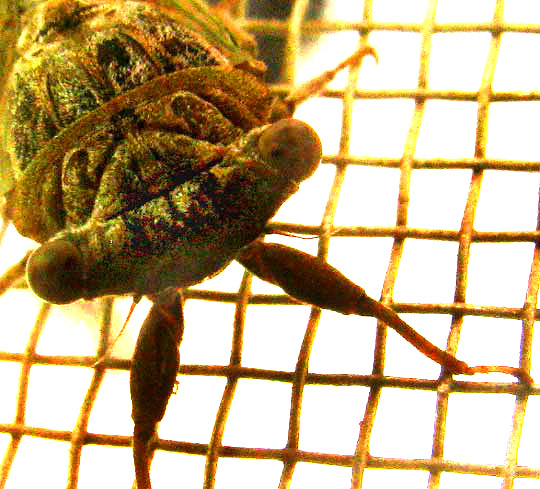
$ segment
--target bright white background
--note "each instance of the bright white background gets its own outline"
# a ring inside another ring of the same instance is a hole
[[[451,395],[444,458],[460,462],[504,464],[515,398],[507,395]],[[348,454],[353,453],[368,391],[360,387],[306,386],[299,447],[304,450]],[[371,442],[371,455],[385,457],[430,458],[436,393],[384,389]],[[286,442],[291,387],[286,384],[241,379],[224,436],[225,445],[282,448]],[[534,248],[531,243],[472,245],[466,302],[474,304],[522,307]],[[243,360],[245,366],[293,371],[309,312],[309,307],[248,307]],[[453,302],[457,243],[407,240],[393,299],[398,302]],[[474,228],[484,231],[535,230],[539,180],[538,174],[486,171]],[[35,366],[31,372],[26,424],[71,431],[93,372],[88,368]],[[323,313],[310,364],[311,372],[370,374],[376,320]],[[471,174],[469,170],[414,170],[408,219],[410,227],[459,229]],[[350,167],[340,200],[335,225],[394,226],[399,170]],[[351,152],[359,156],[401,157],[414,103],[409,100],[356,101]],[[163,438],[208,443],[225,381],[220,379],[183,376],[159,430]],[[490,40],[489,34],[434,34],[429,82],[430,88],[475,91],[479,87]],[[417,157],[473,157],[476,110],[475,103],[431,101],[427,104],[416,152]],[[228,364],[234,305],[188,301],[181,359],[184,364]],[[419,61],[420,34],[379,31],[368,39],[378,52],[380,64],[365,60],[358,87],[369,89],[415,88]],[[487,157],[540,160],[537,123],[539,103],[492,104],[490,108]],[[518,365],[520,322],[488,318],[466,318],[457,356],[471,364]],[[91,303],[55,309],[36,350],[41,354],[93,355],[97,344],[98,304]],[[64,487],[67,474],[69,444],[24,437],[6,487],[13,489],[32,487]],[[333,238],[328,260],[374,296],[379,298],[391,247],[390,238]],[[493,87],[494,91],[540,89],[540,35],[504,34]],[[127,372],[108,372],[90,419],[91,432],[130,435],[132,430]],[[79,488],[129,487],[133,470],[129,448],[84,447]],[[23,352],[39,303],[25,292],[11,291],[0,299],[3,320],[0,329],[1,350]],[[319,224],[333,176],[333,167],[325,164],[278,213],[275,220]],[[282,465],[276,461],[220,460],[216,488],[277,488]],[[157,452],[153,467],[154,488],[201,487],[205,458]],[[305,64],[298,67],[298,81],[306,80],[351,54],[357,44],[357,33],[325,35],[316,51],[311,45],[301,57]],[[394,333],[389,331],[385,374],[436,379],[440,369]],[[326,155],[338,150],[341,101],[322,99],[305,103],[297,113],[320,133]],[[437,22],[486,22],[492,19],[495,0],[439,0]],[[299,463],[292,488],[345,488],[350,486],[350,469]],[[372,18],[378,21],[423,23],[427,0],[375,0]],[[540,399],[529,399],[518,464],[538,467]],[[367,470],[363,487],[425,488],[428,475],[424,472]],[[19,365],[0,362],[1,389],[0,423],[10,423],[14,419]],[[445,346],[450,316],[403,315],[404,319],[439,346]],[[534,0],[506,1],[505,21],[540,23],[540,3]],[[500,478],[443,474],[440,488],[471,487],[486,489],[500,487]],[[118,341],[113,354],[129,359],[147,304],[139,305],[127,331]],[[243,269],[235,263],[219,276],[200,288],[237,291]],[[326,14],[333,19],[358,20],[362,12],[362,1],[336,0]],[[0,256],[2,271],[33,244],[17,238],[13,231]],[[316,241],[276,238],[298,248],[316,253]],[[115,307],[115,328],[119,330],[130,304],[126,299]],[[276,288],[254,280],[253,293],[280,292]],[[540,379],[538,340],[533,355],[532,376]],[[515,489],[538,487],[536,480],[516,480]],[[491,375],[473,379],[509,381],[506,376]],[[8,444],[9,435],[0,435],[0,454]],[[345,73],[332,86],[343,87]]]

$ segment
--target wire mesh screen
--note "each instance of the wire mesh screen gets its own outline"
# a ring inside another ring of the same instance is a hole
[[[321,134],[325,156],[319,170],[279,212],[270,228],[315,239],[271,235],[266,237],[321,256],[398,312],[423,335],[469,363],[520,366],[540,378],[533,332],[540,275],[538,196],[540,161],[534,116],[540,99],[540,73],[535,58],[540,42],[540,9],[535,1],[380,0],[320,2],[269,2],[272,14],[260,17],[256,10],[267,2],[239,2],[239,23],[258,37],[270,65],[277,61],[275,92],[283,93],[352,53],[360,42],[369,42],[378,51],[379,63],[368,61],[341,76],[319,98],[303,104],[296,113]],[[236,487],[413,487],[537,487],[540,476],[538,387],[527,390],[504,375],[442,377],[439,367],[373,319],[344,316],[298,304],[277,288],[254,279],[235,263],[214,279],[185,291],[185,326],[177,395],[172,397],[161,427],[152,469],[153,487]],[[129,299],[108,299],[59,307],[42,304],[21,286],[0,297],[0,390],[1,487],[130,487],[133,479],[128,371],[137,331],[150,305],[142,303],[112,348],[131,303]],[[10,226],[3,236],[0,259],[4,270],[34,244],[19,238]]]

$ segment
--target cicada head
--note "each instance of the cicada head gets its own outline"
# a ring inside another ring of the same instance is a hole
[[[7,147],[16,180],[10,199],[15,227],[22,234],[44,244],[29,260],[27,277],[32,288],[42,299],[59,304],[111,294],[155,294],[167,287],[191,286],[220,271],[242,248],[258,237],[282,204],[296,191],[300,182],[312,174],[321,159],[320,139],[308,125],[291,119],[259,77],[248,37],[237,33],[199,1],[69,0],[49,0],[36,7],[19,40],[20,56],[7,83]]]
[[[201,143],[200,150],[213,155],[190,178],[167,185],[154,195],[149,195],[137,205],[107,219],[91,219],[81,227],[64,230],[38,248],[29,259],[27,268],[29,285],[39,297],[50,302],[63,304],[82,298],[88,299],[111,294],[152,294],[170,287],[187,287],[217,273],[233,260],[239,250],[257,238],[280,207],[298,188],[299,183],[313,173],[321,160],[321,143],[316,133],[305,123],[292,119],[284,119],[273,124],[254,129],[234,140],[227,147],[213,148]]]

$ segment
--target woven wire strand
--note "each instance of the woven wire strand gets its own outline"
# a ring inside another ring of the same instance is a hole
[[[335,165],[336,172],[320,226],[273,222],[271,230],[318,236],[318,255],[327,258],[331,239],[335,237],[388,237],[393,239],[381,300],[402,313],[445,314],[452,317],[447,349],[455,354],[463,321],[468,315],[522,320],[520,365],[529,371],[531,363],[533,326],[537,316],[537,299],[540,280],[540,218],[536,231],[478,232],[474,230],[474,220],[485,170],[509,170],[531,172],[540,171],[540,162],[490,159],[486,155],[488,105],[498,101],[515,102],[540,100],[540,91],[493,93],[491,89],[502,33],[540,33],[539,25],[505,24],[503,17],[503,0],[496,1],[492,22],[475,24],[436,24],[437,0],[429,0],[423,24],[375,22],[371,16],[374,0],[365,0],[363,19],[358,22],[305,21],[309,0],[296,0],[288,19],[283,21],[246,18],[247,1],[240,2],[238,8],[239,23],[251,32],[270,34],[286,40],[284,81],[274,87],[275,93],[290,92],[302,35],[313,37],[323,33],[355,30],[359,33],[359,43],[367,42],[371,33],[379,31],[417,32],[422,36],[417,88],[400,90],[361,90],[356,88],[358,68],[351,69],[345,90],[326,90],[322,96],[343,100],[342,128],[338,154],[324,156],[323,164]],[[283,464],[279,488],[290,487],[298,462],[311,462],[352,468],[352,488],[361,488],[365,471],[372,468],[426,471],[429,475],[428,488],[435,489],[440,486],[442,473],[458,473],[500,477],[504,488],[511,488],[517,478],[540,479],[540,467],[518,466],[518,452],[528,397],[540,394],[538,387],[526,393],[517,384],[507,383],[453,381],[443,374],[439,380],[388,377],[384,373],[386,330],[383,324],[378,324],[373,369],[370,375],[314,374],[307,367],[321,312],[312,308],[295,371],[287,372],[243,367],[241,361],[246,309],[253,304],[289,305],[295,302],[285,295],[251,294],[252,277],[245,272],[238,293],[195,289],[185,290],[185,300],[218,301],[235,304],[232,345],[229,364],[224,366],[181,364],[180,375],[217,376],[227,380],[215,419],[213,433],[206,444],[162,439],[156,444],[159,450],[206,456],[206,464],[203,486],[209,489],[216,483],[218,461],[223,457],[280,460]],[[9,487],[9,474],[24,436],[68,442],[70,446],[67,489],[78,488],[81,457],[86,445],[129,447],[131,437],[88,433],[88,422],[105,373],[112,369],[129,370],[130,361],[108,356],[96,365],[74,429],[66,431],[26,425],[25,417],[30,371],[33,365],[93,366],[105,354],[111,341],[112,299],[104,299],[101,306],[100,341],[96,356],[36,355],[37,344],[51,309],[49,305],[41,305],[24,353],[0,351],[0,361],[21,364],[16,413],[12,423],[0,424],[0,432],[11,436],[0,470],[0,488]],[[448,461],[444,457],[444,445],[449,396],[455,392],[512,394],[515,398],[512,425],[505,463],[499,466]],[[370,457],[369,445],[382,391],[388,386],[437,392],[436,413],[431,459]],[[349,455],[309,452],[299,449],[303,392],[307,385],[364,386],[369,388],[369,395],[360,426],[355,453]],[[291,406],[286,447],[279,449],[226,446],[221,443],[239,379],[272,380],[292,385]],[[525,303],[522,308],[466,304],[466,292],[471,243],[479,242],[504,243],[535,242]],[[449,241],[458,243],[458,262],[453,303],[394,303],[392,297],[406,240],[411,238],[435,241]],[[399,168],[400,175],[396,222],[392,227],[351,226],[334,229],[334,217],[348,165]],[[472,169],[469,191],[460,230],[410,228],[407,223],[412,170],[429,169]],[[396,99],[412,99],[415,105],[401,159],[349,156],[353,102],[360,99]],[[487,32],[492,35],[480,88],[477,92],[430,90],[427,81],[432,35],[441,32]],[[459,159],[419,159],[414,156],[427,100],[474,101],[478,106],[474,157]]]

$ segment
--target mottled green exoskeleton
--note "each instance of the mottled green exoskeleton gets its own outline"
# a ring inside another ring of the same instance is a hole
[[[374,52],[367,47],[283,101],[275,98],[262,80],[264,65],[255,59],[255,46],[250,37],[218,16],[199,0],[53,0],[37,2],[10,0],[1,25],[5,47],[2,70],[2,187],[9,215],[19,233],[41,244],[28,259],[26,270],[29,285],[40,298],[58,304],[115,294],[148,295],[156,301],[141,331],[133,363],[131,383],[135,429],[135,463],[139,489],[150,487],[146,446],[165,410],[178,368],[178,349],[182,328],[181,298],[176,291],[215,275],[235,258],[261,278],[278,285],[298,300],[347,314],[372,315],[386,322],[420,350],[453,373],[475,374],[487,367],[471,367],[428,343],[389,309],[367,296],[364,291],[322,260],[281,245],[267,244],[258,239],[278,209],[316,169],[321,159],[321,143],[313,128],[292,118],[296,103],[318,91],[338,70]]]
[[[184,26],[192,19],[188,12],[167,10],[145,2],[68,0],[42,3],[18,42],[21,55],[6,89],[8,103],[6,144],[15,173],[16,184],[9,197],[15,225],[21,234],[46,244],[31,257],[27,271],[30,285],[41,298],[59,304],[111,294],[133,293],[137,295],[156,293],[168,287],[189,286],[221,270],[246,245],[255,240],[284,201],[297,189],[298,183],[312,173],[321,157],[318,136],[306,125],[289,121],[280,131],[265,125],[289,115],[273,104],[268,89],[245,69],[252,67],[247,53],[240,70],[229,60],[227,48],[217,47]],[[285,144],[274,149],[273,144],[287,132]],[[291,156],[304,166],[291,163]],[[292,140],[300,151],[288,145]],[[277,137],[268,138],[269,130]]]

